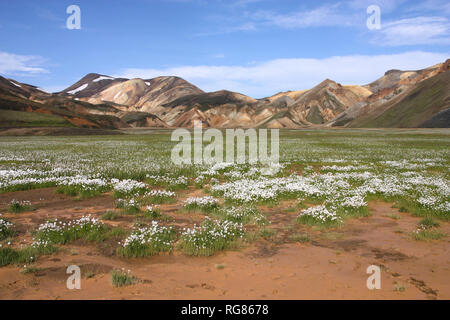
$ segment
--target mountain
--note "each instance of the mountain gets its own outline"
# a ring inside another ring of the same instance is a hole
[[[83,98],[90,97],[112,85],[115,84],[127,81],[129,79],[121,78],[116,78],[103,75],[95,73],[89,73],[81,79],[69,87],[58,93],[59,95],[64,96],[70,96],[77,99]]]
[[[309,90],[279,92],[273,96],[257,99],[235,92],[224,90],[213,92],[205,92],[182,78],[171,76],[163,76],[150,79],[133,79],[117,78],[94,73],[90,73],[63,91],[51,94],[31,85],[0,77],[0,126],[6,127],[17,126],[44,126],[118,129],[132,127],[155,127],[159,128],[182,127],[193,127],[195,120],[201,120],[204,127],[231,128],[241,127],[292,128],[315,127],[450,127],[450,79],[450,60],[421,70],[409,71],[389,70],[380,78],[366,85],[342,85],[328,78]]]
[[[119,118],[113,115],[115,112],[105,105],[93,105],[49,94],[33,86],[21,83],[0,77],[0,113],[1,115],[0,126],[5,127],[74,127],[115,129],[128,126]]]
[[[450,123],[449,111],[450,109],[450,72],[445,72],[422,81],[416,86],[405,91],[402,95],[372,109],[362,113],[359,117],[350,123],[348,127],[445,127],[449,127]]]
[[[205,93],[184,96],[169,103],[162,105],[163,114],[160,117],[173,127],[193,127],[193,120],[201,120],[205,126],[216,127],[242,127],[252,126],[252,122],[248,115],[249,110],[248,106],[256,103],[256,100],[247,96],[237,93],[224,90],[215,92]]]
[[[301,95],[289,108],[292,116],[292,120],[297,123],[301,123],[306,125],[311,124],[322,124],[333,119],[339,114],[343,112],[351,106],[366,99],[372,92],[365,88],[357,86],[343,86],[331,80],[327,79],[310,90]]]
[[[414,71],[405,71],[393,70],[386,72],[383,77],[365,86],[373,92],[366,100],[351,107],[328,123],[328,125],[335,126],[360,127],[412,127],[429,126],[450,127],[450,122],[443,121],[448,113],[444,111],[450,108],[449,86],[450,82],[450,59],[445,62],[426,69]],[[436,115],[437,119],[433,120]]]
[[[32,99],[36,97],[43,96],[49,96],[52,95],[34,86],[27,84],[21,83],[15,80],[11,79],[4,78],[0,76],[0,91],[6,94],[10,94],[14,96],[19,97],[23,99]]]
[[[133,109],[148,112],[162,104],[167,103],[186,95],[197,94],[203,93],[203,91],[183,79],[176,77],[159,77],[145,80],[141,79],[134,79],[116,78],[104,75],[94,73],[90,73],[71,86],[59,93],[59,95],[68,96],[94,104],[100,104],[107,101],[124,107],[124,110]]]

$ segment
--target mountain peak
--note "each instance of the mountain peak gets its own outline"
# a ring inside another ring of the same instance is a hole
[[[387,71],[386,71],[384,75],[386,76],[392,74],[400,73],[404,71],[402,71],[397,69],[392,69]]]
[[[335,86],[339,85],[338,83],[328,78],[326,78],[326,79],[322,81],[322,82],[317,85],[317,87],[328,86]]]

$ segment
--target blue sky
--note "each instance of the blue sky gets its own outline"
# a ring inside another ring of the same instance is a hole
[[[240,92],[257,98],[271,95],[280,91],[307,89],[327,78],[346,84],[365,84],[381,76],[388,69],[414,69],[423,68],[450,58],[450,2],[446,0],[432,0],[416,1],[394,0],[305,1],[297,0],[97,0],[48,0],[42,1],[17,0],[13,1],[0,1],[0,75],[36,85],[50,92],[61,90],[91,72],[115,76],[151,78],[160,75],[178,75],[207,91],[226,89]],[[66,29],[66,7],[75,4],[81,8],[81,30]],[[369,15],[366,10],[369,5],[378,5],[381,13],[381,29],[369,30],[366,25]]]

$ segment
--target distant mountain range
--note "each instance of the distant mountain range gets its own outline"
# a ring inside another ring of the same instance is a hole
[[[0,77],[0,128],[39,127],[73,127],[107,129],[115,129],[133,127],[154,127],[159,128],[192,127],[195,120],[202,120],[204,127],[228,128],[247,127],[284,128],[326,127],[376,128],[450,127],[450,60],[422,70],[411,71],[389,70],[381,78],[367,85],[343,85],[327,79],[310,90],[281,92],[263,99],[255,99],[239,93],[224,90],[213,92],[205,92],[183,79],[171,76],[148,79],[126,79],[91,73],[63,91],[51,94],[31,85]]]

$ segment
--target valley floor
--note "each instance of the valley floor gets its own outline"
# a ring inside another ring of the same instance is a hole
[[[450,299],[450,130],[415,129],[331,130],[280,130],[280,170],[267,173],[259,166],[222,163],[211,165],[177,166],[171,162],[171,150],[177,144],[170,139],[171,130],[136,130],[117,135],[0,137],[0,299]],[[70,264],[81,268],[81,289],[69,290],[66,285]],[[367,289],[368,269],[372,264],[381,268],[381,289]]]
[[[41,257],[34,265],[38,270],[34,273],[22,274],[23,266],[8,266],[0,268],[0,299],[6,299],[450,299],[450,249],[448,237],[437,241],[419,242],[408,236],[420,219],[407,213],[400,213],[388,203],[376,201],[369,203],[370,216],[349,221],[342,227],[310,232],[311,238],[305,243],[295,242],[292,235],[307,232],[307,227],[294,223],[296,212],[289,212],[290,202],[286,201],[276,208],[260,207],[266,213],[276,234],[266,239],[259,239],[245,246],[209,257],[189,257],[177,252],[143,259],[121,259],[114,256],[108,245],[97,246],[81,242],[68,245],[55,254]],[[108,195],[78,201],[64,195],[55,195],[53,187],[35,190],[15,192],[0,194],[0,202],[3,208],[13,199],[27,199],[36,204],[36,211],[3,215],[26,229],[32,229],[45,220],[64,217],[77,218],[88,213],[98,216],[113,206],[114,199]],[[201,215],[178,213],[181,206],[177,204],[162,205],[162,210],[170,216],[173,224],[182,227],[200,221]],[[119,268],[130,270],[139,279],[138,284],[115,289],[111,284],[110,271]],[[81,267],[82,278],[80,291],[66,289],[66,268],[70,265],[77,265]],[[366,270],[369,265],[381,266],[381,290],[368,290],[366,286]],[[125,217],[107,224],[129,228],[133,221],[132,217]],[[440,229],[450,235],[450,223],[444,221]],[[199,194],[194,190],[185,190],[181,198]],[[26,242],[27,234],[22,232],[21,238]]]

